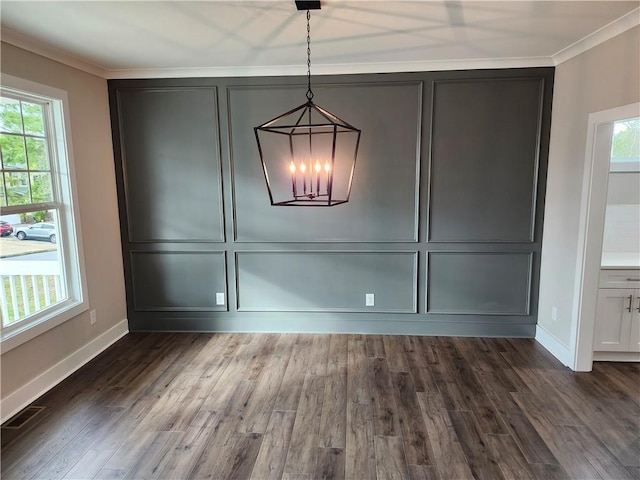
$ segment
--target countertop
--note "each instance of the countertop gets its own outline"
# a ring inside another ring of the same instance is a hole
[[[601,263],[601,269],[640,269],[640,253],[628,252],[617,253],[609,252],[603,252]]]

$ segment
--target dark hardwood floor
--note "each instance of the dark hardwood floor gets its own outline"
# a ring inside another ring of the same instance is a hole
[[[597,363],[592,373],[572,373],[531,339],[505,339],[343,335],[217,334],[153,334],[130,334],[34,403],[45,408],[19,430],[2,427],[2,479],[250,479],[309,479],[313,478],[386,479],[640,479],[640,366],[636,364]]]

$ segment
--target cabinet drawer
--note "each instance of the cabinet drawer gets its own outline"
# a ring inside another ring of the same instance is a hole
[[[627,270],[600,270],[599,288],[640,288],[640,270],[636,269],[632,270],[627,269]]]

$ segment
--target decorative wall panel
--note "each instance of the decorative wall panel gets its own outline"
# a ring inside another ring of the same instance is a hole
[[[382,83],[376,84],[353,84],[328,87],[314,86],[315,100],[320,105],[365,132],[361,137],[350,200],[347,204],[326,208],[307,208],[301,216],[299,209],[288,207],[271,207],[269,200],[252,127],[258,125],[303,102],[305,89],[300,88],[253,87],[229,89],[231,136],[231,154],[234,176],[234,198],[237,241],[246,242],[337,242],[406,242],[417,241],[419,136],[421,125],[421,83]],[[282,169],[289,172],[289,160],[283,158]]]
[[[381,253],[345,252],[307,252],[301,253],[243,252],[237,254],[238,288],[238,309],[254,311],[332,311],[355,312],[416,312],[416,297],[417,253],[411,252]],[[365,306],[366,293],[374,293],[374,306]]]
[[[129,238],[131,242],[185,241],[224,241],[219,134],[216,88],[139,89],[121,89],[118,93],[119,117],[125,175]]]
[[[428,259],[428,313],[495,315],[527,315],[529,311],[531,280],[532,255],[528,253],[489,253],[431,252]]]
[[[515,78],[440,82],[434,83],[433,102],[433,119],[431,137],[431,173],[429,212],[429,240],[441,242],[520,242],[533,240],[540,130],[542,110],[542,79]]]
[[[193,311],[226,310],[226,277],[224,252],[153,252],[133,251],[131,255],[134,307],[138,311]],[[223,293],[225,297],[225,305],[216,305],[216,293]]]

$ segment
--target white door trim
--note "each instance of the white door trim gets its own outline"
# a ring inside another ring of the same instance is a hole
[[[576,371],[588,371],[592,370],[593,354],[593,339],[596,311],[596,301],[601,260],[607,193],[612,131],[614,121],[640,116],[640,102],[589,114],[581,203],[576,272],[575,273],[570,347],[572,363],[569,367]]]

